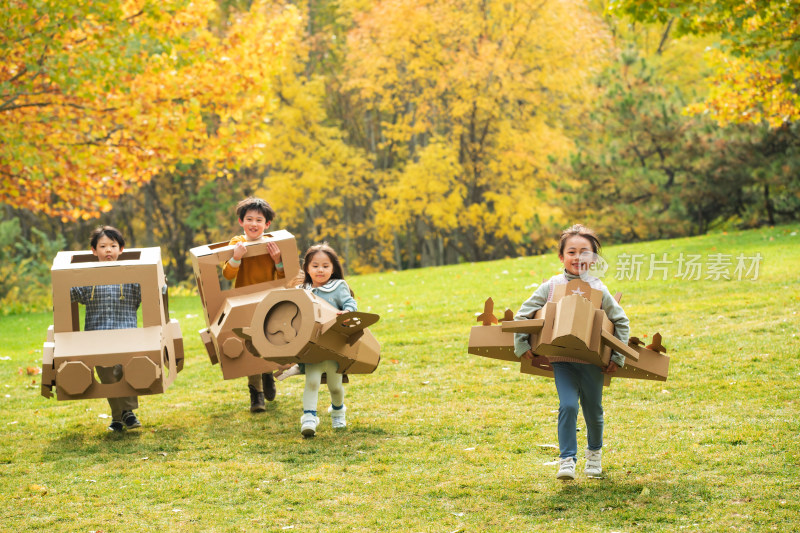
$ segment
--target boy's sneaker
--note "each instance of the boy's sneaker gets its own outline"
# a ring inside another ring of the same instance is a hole
[[[276,396],[276,388],[275,381],[274,377],[272,373],[263,373],[261,376],[262,380],[263,390],[263,394],[267,401],[273,401]]]
[[[575,471],[576,461],[574,457],[560,459],[560,464],[559,469],[557,473],[557,479],[566,480],[575,480]]]
[[[586,451],[586,464],[584,472],[588,477],[602,477],[601,456],[601,450],[591,450],[587,448]]]
[[[110,431],[117,433],[122,433],[124,430],[124,426],[122,422],[123,421],[113,420],[109,426],[108,426],[107,430]]]
[[[317,426],[319,422],[319,418],[311,413],[304,413],[301,418],[301,434],[307,438],[315,436]]]
[[[346,406],[343,405],[341,409],[334,409],[332,405],[328,407],[328,412],[331,416],[332,422],[332,428],[336,429],[339,428],[346,428]]]
[[[122,411],[122,421],[127,429],[131,429],[140,428],[141,424],[134,413],[131,411]]]
[[[250,394],[250,402],[251,400],[250,411],[253,413],[264,412],[266,409],[264,395],[264,393],[256,390],[252,385],[248,385],[249,390]]]

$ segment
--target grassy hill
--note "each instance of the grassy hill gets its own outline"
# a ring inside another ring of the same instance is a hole
[[[25,369],[40,366],[41,346],[51,315],[39,314],[4,317],[0,328],[0,493],[0,524],[12,531],[475,531],[717,531],[792,530],[800,528],[800,404],[800,341],[798,337],[800,224],[752,231],[607,247],[603,254],[611,266],[604,280],[613,293],[621,290],[633,336],[661,334],[672,363],[668,382],[614,380],[605,393],[604,480],[555,480],[557,395],[552,380],[519,374],[519,365],[467,355],[468,332],[487,297],[493,297],[498,316],[507,307],[515,311],[541,281],[558,271],[557,257],[550,255],[348,278],[363,310],[379,313],[382,320],[371,329],[382,344],[382,361],[375,374],[354,377],[347,387],[348,429],[334,433],[324,412],[317,438],[304,441],[299,432],[303,379],[295,377],[278,384],[279,395],[264,414],[250,415],[245,379],[224,381],[218,366],[211,366],[196,332],[204,326],[197,297],[172,297],[171,312],[180,321],[186,343],[186,367],[166,394],[141,397],[139,415],[145,427],[121,436],[107,433],[106,400],[60,402],[40,397],[38,377]],[[702,270],[677,271],[695,256]],[[319,405],[322,412],[330,399],[323,386]],[[735,270],[740,266],[758,266],[758,273]],[[639,276],[629,266],[641,261]]]

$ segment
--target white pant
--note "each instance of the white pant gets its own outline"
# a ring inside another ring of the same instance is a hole
[[[342,384],[342,374],[337,373],[338,363],[332,360],[328,360],[320,363],[309,364],[305,363],[305,387],[303,395],[303,411],[317,411],[318,395],[321,383],[322,374],[326,373],[327,385],[331,395],[331,404],[337,407],[343,405],[344,393],[344,388]]]

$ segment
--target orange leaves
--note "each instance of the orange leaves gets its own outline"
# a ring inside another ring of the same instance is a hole
[[[72,220],[90,217],[109,210],[114,199],[148,181],[157,172],[166,171],[177,162],[207,161],[211,167],[218,164],[234,166],[253,161],[253,146],[267,143],[265,119],[274,109],[275,98],[271,80],[286,59],[288,46],[300,30],[300,20],[293,6],[274,8],[265,1],[252,2],[251,10],[236,17],[227,34],[216,36],[207,29],[217,4],[212,0],[149,2],[130,0],[110,3],[99,8],[62,0],[41,8],[52,12],[42,12],[24,3],[0,39],[0,49],[8,59],[0,67],[0,80],[7,81],[13,93],[0,96],[0,201]],[[37,35],[33,20],[46,21]],[[34,32],[27,41],[19,36]]]

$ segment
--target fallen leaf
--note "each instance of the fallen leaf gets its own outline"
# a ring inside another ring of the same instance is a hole
[[[47,487],[40,485],[36,484],[32,484],[28,487],[28,491],[37,493],[41,495],[45,495],[48,491]]]
[[[28,366],[26,370],[28,375],[37,375],[41,374],[41,368],[39,367],[32,367]]]

